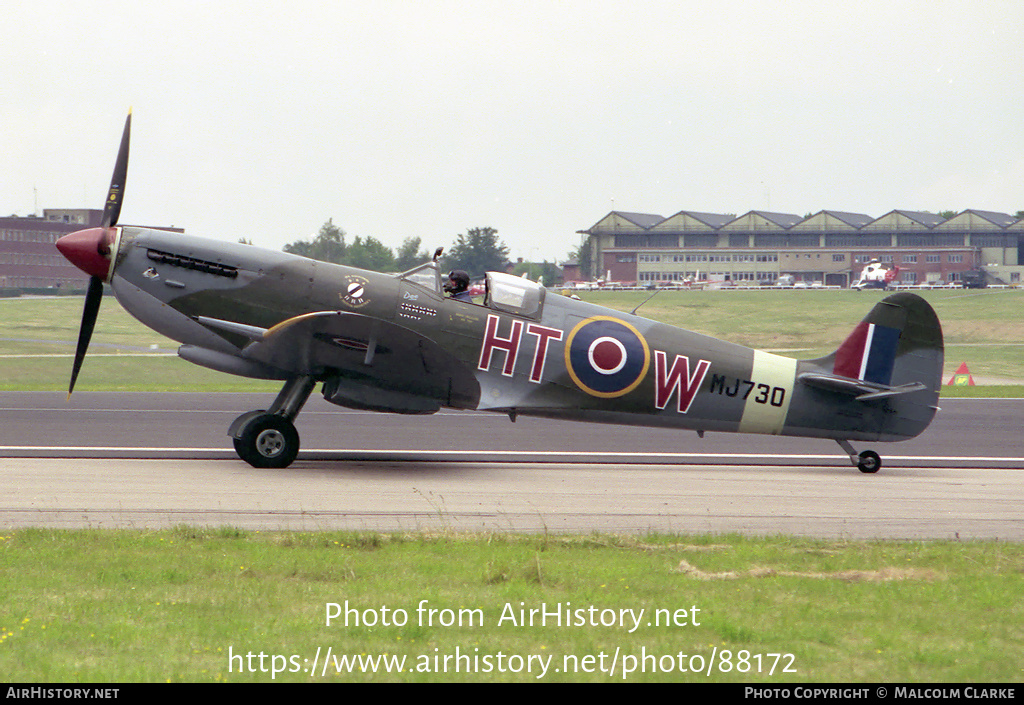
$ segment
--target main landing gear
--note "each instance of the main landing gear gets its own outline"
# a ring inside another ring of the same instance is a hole
[[[862,473],[877,473],[881,466],[881,460],[879,455],[873,451],[869,450],[863,451],[858,455],[849,442],[844,440],[837,440],[837,442],[848,455],[853,465],[857,467]]]
[[[234,420],[227,433],[233,438],[234,446],[239,457],[254,467],[261,468],[285,468],[296,459],[300,443],[294,420],[312,392],[317,380],[310,377],[295,377],[287,381],[269,410],[258,410],[245,413]]]

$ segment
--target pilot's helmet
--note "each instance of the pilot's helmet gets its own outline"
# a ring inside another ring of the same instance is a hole
[[[470,280],[468,273],[463,270],[452,270],[448,276],[448,281],[445,286],[445,290],[452,293],[459,293],[467,290],[469,286]]]

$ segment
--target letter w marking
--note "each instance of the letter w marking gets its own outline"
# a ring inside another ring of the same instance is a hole
[[[697,363],[691,376],[689,357],[677,354],[670,370],[667,367],[667,357],[665,352],[655,350],[655,382],[656,408],[661,409],[665,408],[673,395],[678,391],[677,402],[677,409],[679,413],[686,414],[710,367],[710,361],[701,359]]]

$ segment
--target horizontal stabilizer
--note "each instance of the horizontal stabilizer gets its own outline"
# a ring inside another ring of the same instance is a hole
[[[901,395],[926,389],[926,385],[919,382],[914,382],[896,386],[891,386],[840,376],[823,373],[805,372],[798,375],[798,381],[822,389],[839,393],[854,395],[857,401],[869,401]]]

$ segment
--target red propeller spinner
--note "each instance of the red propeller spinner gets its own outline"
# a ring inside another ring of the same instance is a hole
[[[114,239],[114,230],[110,228],[97,227],[78,231],[68,234],[57,240],[56,247],[66,259],[84,272],[92,276],[107,280],[111,264],[111,246]]]

